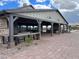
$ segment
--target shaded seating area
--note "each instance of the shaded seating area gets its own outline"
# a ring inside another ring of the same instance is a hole
[[[8,47],[12,47],[11,46],[13,42],[14,42],[16,46],[19,42],[20,44],[20,41],[24,41],[26,36],[29,37],[29,35],[32,36],[33,39],[41,39],[42,35],[45,34],[51,34],[49,35],[53,36],[53,34],[59,32],[57,33],[61,33],[67,31],[68,31],[68,23],[65,19],[57,9],[40,9],[42,10],[38,9],[34,9],[33,6],[32,6],[28,5],[30,6],[24,6],[24,7],[12,10],[7,10],[6,12],[8,13],[4,14],[5,20],[7,20],[7,22],[5,21],[6,22],[8,26],[7,27],[9,32],[8,35],[4,35],[1,37],[4,37],[3,40],[3,41],[7,40],[6,41],[8,45]],[[4,39],[4,38],[8,38],[6,39]],[[61,28],[62,26],[62,30]]]
[[[52,27],[50,22],[44,21],[42,21],[41,26],[41,31],[42,35],[51,34],[51,27]]]
[[[59,27],[60,27],[58,23],[54,23],[53,26],[53,33],[58,33],[59,31]]]
[[[24,18],[19,17],[14,23],[14,34],[15,34],[23,32],[38,32],[38,25],[37,21],[32,19]]]
[[[25,38],[28,37],[28,39],[30,35],[32,38],[30,38],[35,40],[36,38],[38,41],[39,37],[38,39],[39,35],[38,28],[38,24],[36,20],[25,18],[23,18],[19,17],[14,23],[14,37],[15,45],[19,44],[21,41],[25,41]]]

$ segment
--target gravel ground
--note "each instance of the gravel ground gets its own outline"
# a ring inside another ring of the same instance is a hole
[[[43,36],[41,39],[42,40],[35,40],[32,44],[31,46],[25,46],[25,44],[22,44],[16,47],[9,49],[5,49],[4,47],[4,51],[2,48],[0,51],[0,59],[79,59],[79,31],[76,31],[76,32],[61,34],[57,35],[53,35],[52,37],[48,35]]]

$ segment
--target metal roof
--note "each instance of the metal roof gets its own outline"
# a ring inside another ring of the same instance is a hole
[[[35,9],[32,5],[28,5],[17,9],[14,9],[6,10],[7,13],[21,13],[32,12],[36,12],[49,11],[53,11],[51,10],[55,11],[58,10],[54,8],[52,9]]]
[[[19,16],[21,16],[21,13],[24,14],[22,13],[26,14],[25,13],[38,12],[44,12],[53,11],[58,12],[65,22],[68,24],[68,23],[59,11],[60,10],[54,9],[56,8],[52,9],[36,9],[31,5],[27,6],[25,6],[17,9],[7,10],[5,11],[8,13],[15,14]],[[24,17],[25,17],[25,16],[24,15]],[[29,17],[28,16],[28,18],[29,18]],[[31,17],[30,16],[30,18],[31,18]]]

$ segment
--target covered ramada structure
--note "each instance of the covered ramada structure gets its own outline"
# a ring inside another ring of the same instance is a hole
[[[68,32],[69,26],[68,28],[68,23],[62,15],[57,9],[36,9],[30,5],[29,6],[25,6],[21,8],[11,10],[7,10],[6,13],[1,15],[0,18],[0,36],[2,37],[1,42],[2,40],[5,45],[7,40],[7,42],[8,46],[11,46],[11,42],[12,42],[14,41],[16,45],[18,40],[17,36],[18,37],[24,37],[28,35],[32,35],[34,37],[38,37],[35,39],[39,39],[43,36],[41,35],[47,34],[51,34],[49,35],[54,36],[52,35],[56,33],[58,34]]]

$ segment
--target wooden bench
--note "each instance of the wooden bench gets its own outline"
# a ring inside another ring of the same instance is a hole
[[[36,33],[25,32],[23,33],[19,33],[15,35],[13,35],[15,44],[16,46],[19,42],[20,44],[20,39],[19,38],[23,37],[22,41],[23,40],[25,40],[26,35],[27,37],[32,36],[32,39],[37,40],[39,39],[39,33],[38,32]],[[1,36],[2,38],[3,44],[7,44],[8,43],[9,35],[5,35]]]
[[[14,34],[15,45],[19,44],[21,41],[21,40],[25,41],[27,35],[28,39],[31,35],[32,39],[37,40],[39,39],[39,33],[38,32],[36,33],[24,32],[26,33],[19,33],[15,35]]]

